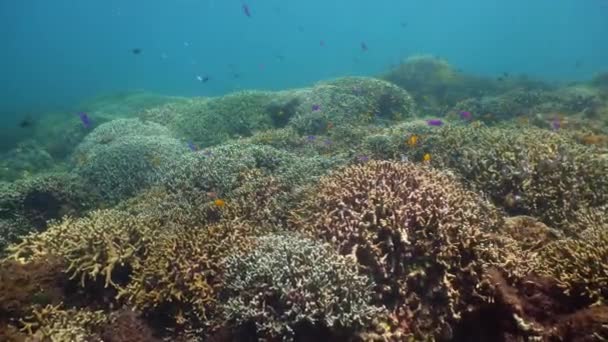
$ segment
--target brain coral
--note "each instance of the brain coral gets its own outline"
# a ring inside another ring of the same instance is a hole
[[[87,137],[75,152],[73,158],[76,165],[75,173],[85,181],[93,186],[107,200],[116,201],[131,195],[156,183],[168,172],[170,162],[189,150],[186,144],[171,137],[167,129],[155,123],[144,123],[138,120],[130,119],[112,121],[100,126]]]
[[[377,162],[371,161],[364,164],[349,167],[322,179],[303,207],[295,214],[294,223],[302,230],[336,244],[341,254],[354,256],[376,282],[376,292],[381,296],[379,300],[391,310],[400,322],[403,332],[422,338],[446,338],[450,336],[452,323],[457,322],[462,314],[482,298],[476,287],[480,280],[484,264],[501,260],[497,254],[502,252],[486,232],[495,229],[500,221],[491,207],[466,190],[451,178],[428,167],[409,163]]]
[[[226,265],[223,312],[229,323],[239,326],[250,323],[255,323],[257,337],[267,340],[281,339],[285,341],[294,339],[302,329],[324,327],[334,329],[343,329],[356,330],[368,324],[382,310],[371,305],[372,293],[372,282],[365,276],[358,274],[357,266],[347,258],[337,254],[333,247],[293,234],[278,234],[255,238],[249,251],[244,251],[228,257]]]

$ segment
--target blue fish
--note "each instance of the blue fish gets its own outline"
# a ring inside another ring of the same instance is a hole
[[[247,17],[251,17],[251,12],[249,6],[247,4],[243,4],[242,7],[243,12]]]
[[[198,147],[191,141],[190,140],[187,144],[190,150],[194,152],[196,152],[198,149]]]
[[[83,112],[79,112],[78,114],[81,121],[85,129],[90,129],[91,125],[91,121],[87,113]]]

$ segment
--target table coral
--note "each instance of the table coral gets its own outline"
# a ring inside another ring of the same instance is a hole
[[[458,321],[462,314],[483,299],[477,288],[485,264],[499,261],[503,252],[487,233],[498,228],[500,220],[490,205],[479,199],[450,177],[427,167],[408,163],[379,162],[371,161],[364,164],[349,167],[322,179],[302,208],[294,214],[294,224],[301,230],[335,243],[343,255],[352,255],[376,281],[376,291],[381,301],[419,338],[448,338],[451,334],[451,325]]]

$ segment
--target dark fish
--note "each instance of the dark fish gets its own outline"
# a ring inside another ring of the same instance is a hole
[[[503,77],[508,78],[509,77],[509,73],[508,72],[504,72],[502,73]]]
[[[27,117],[23,119],[19,122],[19,127],[23,128],[27,128],[32,126],[34,125],[34,121],[29,117]]]
[[[325,44],[324,40],[320,40],[319,44],[322,48],[323,46],[324,48]]]
[[[400,25],[402,28],[406,28],[408,26],[408,22],[401,22]]]
[[[130,51],[135,55],[137,55],[141,54],[142,50],[139,48],[134,48]]]
[[[83,112],[79,112],[78,115],[85,129],[90,129],[91,127],[91,121],[87,113]]]
[[[188,144],[188,148],[193,152],[195,152],[199,149],[198,148],[192,141],[188,141],[187,146]]]
[[[366,43],[365,42],[361,42],[360,46],[362,51],[368,51],[368,47]]]
[[[316,104],[313,104],[312,107],[312,111],[319,111],[320,109],[320,105]]]
[[[504,78],[502,76],[498,76],[500,77],[497,77],[497,80],[502,82],[503,80],[504,82]]]
[[[251,17],[251,12],[249,6],[247,4],[243,4],[242,7],[243,12],[247,17]]]

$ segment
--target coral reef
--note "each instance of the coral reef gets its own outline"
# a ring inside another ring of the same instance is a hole
[[[154,241],[154,248],[149,249],[146,254],[133,264],[133,274],[130,282],[118,295],[132,305],[149,314],[158,316],[174,325],[180,326],[204,328],[211,323],[217,302],[216,293],[221,283],[220,275],[225,269],[224,259],[236,249],[243,248],[247,244],[246,237],[258,234],[265,230],[235,220],[204,227],[174,227],[161,233]]]
[[[110,316],[109,320],[102,330],[101,337],[105,342],[160,342],[160,339],[156,338],[148,325],[141,319],[137,313],[131,310],[125,309]]]
[[[159,228],[160,223],[152,218],[132,215],[126,212],[113,209],[107,210],[97,210],[80,219],[68,218],[54,224],[41,234],[33,234],[24,238],[20,244],[10,247],[11,257],[19,259],[32,260],[50,255],[58,256],[65,260],[67,267],[66,271],[71,277],[79,280],[80,284],[84,287],[86,281],[94,281],[101,279],[105,287],[111,286],[115,289],[125,278],[124,272],[129,270],[134,262],[139,258],[148,242]]]
[[[252,243],[251,250],[227,257],[224,292],[225,302],[222,306],[223,314],[231,325],[241,326],[254,323],[256,336],[263,340],[271,340],[279,338],[286,340],[296,340],[302,330],[328,328],[338,332],[342,329],[356,330],[369,324],[373,318],[381,313],[381,309],[372,306],[372,282],[366,277],[358,274],[357,266],[346,257],[341,256],[329,246],[292,234],[279,234],[256,238]]]
[[[107,321],[107,316],[101,311],[95,311],[80,309],[66,309],[59,306],[48,305],[34,311],[32,316],[23,321],[24,329],[31,336],[34,341],[49,341],[53,342],[76,341],[81,341],[102,342],[98,332]]]
[[[171,137],[169,131],[164,127],[154,123],[143,123],[136,119],[126,119],[113,121],[100,126],[87,137],[75,152],[73,158],[76,165],[74,172],[88,184],[101,194],[107,200],[113,202],[123,199],[159,182],[168,171],[172,161],[188,151],[187,144]]]
[[[438,129],[424,138],[424,148],[433,155],[433,163],[436,167],[453,170],[468,184],[481,193],[485,194],[496,204],[512,215],[531,215],[552,227],[564,229],[568,234],[575,234],[569,221],[575,220],[575,212],[584,207],[598,207],[608,203],[608,161],[600,156],[594,147],[581,145],[568,135],[530,127],[526,128],[507,127],[503,128],[476,127],[469,126],[451,126]],[[418,151],[404,146],[402,153],[411,156],[410,160],[419,160]]]
[[[0,256],[6,244],[17,242],[23,236],[29,233],[46,229],[48,221],[58,219],[65,215],[78,216],[97,202],[95,194],[87,190],[80,180],[70,175],[62,173],[55,174],[51,173],[23,179],[12,183],[0,183],[0,233]]]
[[[352,255],[375,281],[379,301],[388,307],[397,318],[404,334],[412,334],[418,338],[451,338],[453,324],[467,311],[482,299],[478,285],[485,264],[499,263],[502,257],[494,254],[504,252],[488,233],[498,228],[500,220],[491,207],[466,190],[451,178],[427,167],[414,164],[370,161],[364,164],[352,166],[323,178],[294,220],[299,229],[337,244],[342,255]]]

